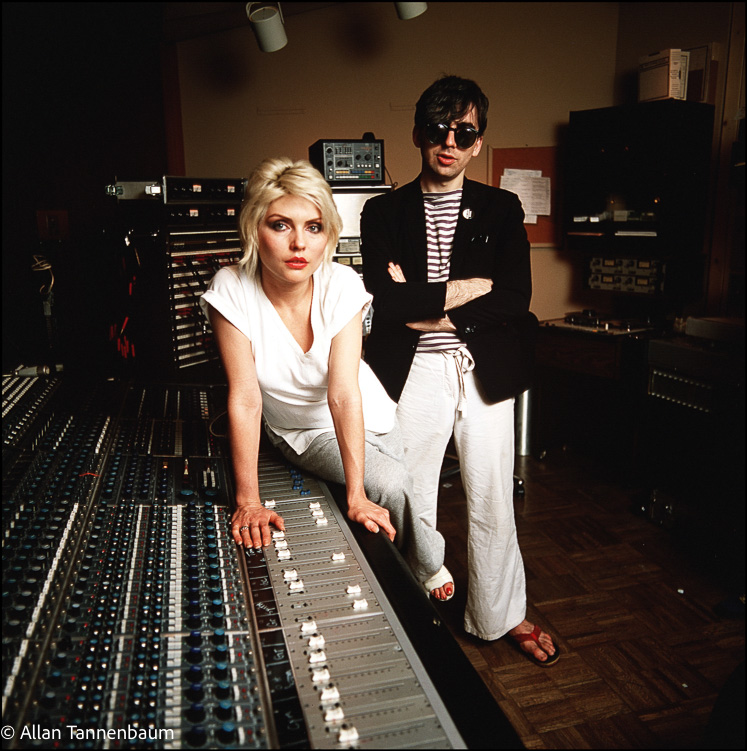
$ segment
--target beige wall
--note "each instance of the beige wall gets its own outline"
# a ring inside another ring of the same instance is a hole
[[[450,3],[430,3],[427,13],[409,22],[398,21],[393,3],[341,3],[286,18],[288,45],[276,54],[260,53],[248,24],[242,27],[179,43],[178,53],[186,174],[194,176],[245,176],[264,157],[283,154],[295,158],[307,158],[309,145],[321,138],[359,138],[366,130],[385,140],[385,160],[392,181],[401,185],[417,176],[420,156],[410,141],[415,102],[423,89],[444,72],[476,79],[492,102],[485,147],[551,146],[557,143],[557,130],[567,123],[569,111],[614,105],[615,60],[618,31],[618,3]],[[568,258],[555,249],[533,249],[533,311],[542,319],[557,317],[584,304]],[[489,148],[485,148],[469,169],[469,177],[490,182]]]
[[[621,104],[636,100],[637,92],[635,67],[638,57],[655,50],[679,47],[685,49],[716,43],[719,51],[719,72],[715,94],[711,100],[715,107],[710,194],[711,232],[707,233],[703,249],[708,258],[704,301],[687,313],[713,315],[736,315],[743,306],[744,274],[744,211],[736,206],[732,214],[732,202],[743,203],[731,175],[732,147],[737,138],[740,119],[744,119],[744,3],[702,2],[671,3],[667,2],[620,3],[619,32],[617,50],[616,103]]]
[[[732,3],[722,2],[626,2],[620,4],[615,91],[617,105],[637,101],[637,64],[639,57],[661,49],[676,48],[686,49],[714,42],[721,46],[721,59],[719,84],[722,95],[730,25]]]

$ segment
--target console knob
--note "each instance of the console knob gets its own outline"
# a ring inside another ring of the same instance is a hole
[[[236,739],[236,727],[234,723],[230,722],[227,722],[222,724],[222,725],[218,731],[218,738],[223,743],[230,743]]]
[[[215,689],[216,696],[220,699],[225,699],[229,697],[231,692],[231,686],[230,681],[222,680],[217,682]]]
[[[187,742],[192,746],[198,747],[205,744],[207,737],[206,732],[204,727],[198,725],[191,728],[186,734]]]
[[[312,665],[323,662],[326,662],[326,655],[323,650],[319,649],[320,650],[315,650],[309,653],[308,658],[309,663]]]
[[[308,647],[311,649],[321,649],[325,644],[325,639],[323,635],[316,633],[309,637],[308,643]]]
[[[234,707],[231,701],[225,700],[221,700],[215,709],[215,715],[221,719],[228,720],[233,716],[234,712]]]
[[[204,690],[201,683],[194,683],[189,686],[186,692],[188,698],[194,701],[197,701],[203,698],[204,694]]]
[[[313,618],[310,615],[307,620],[302,622],[300,628],[303,635],[314,633],[317,629],[317,625]]]
[[[204,720],[206,715],[205,709],[203,704],[199,703],[195,703],[188,709],[186,713],[189,720],[193,722],[200,722]]]
[[[330,679],[330,674],[328,668],[324,667],[322,668],[314,668],[312,671],[312,681],[315,683],[327,683]]]
[[[345,723],[341,726],[338,736],[338,743],[343,744],[355,743],[360,737],[355,726]]]
[[[334,722],[340,722],[344,717],[344,712],[342,708],[338,703],[332,707],[328,708],[325,712],[324,717],[325,722],[329,723]]]
[[[330,684],[330,685],[323,689],[320,696],[321,701],[324,702],[339,701],[340,695],[338,688],[334,684]]]
[[[217,645],[226,643],[226,637],[225,630],[221,628],[217,628],[214,632],[210,640]]]

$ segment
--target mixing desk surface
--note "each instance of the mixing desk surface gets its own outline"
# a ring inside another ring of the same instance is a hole
[[[286,526],[264,550],[238,549],[230,536],[231,473],[229,452],[212,427],[224,412],[225,392],[221,387],[105,385],[87,389],[55,379],[6,377],[3,384],[3,746],[11,748],[464,748],[467,744],[327,487],[271,454],[260,456],[260,496],[283,516]]]

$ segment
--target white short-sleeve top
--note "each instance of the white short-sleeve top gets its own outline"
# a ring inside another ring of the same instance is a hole
[[[372,301],[357,273],[350,267],[335,263],[322,263],[314,273],[311,312],[313,343],[309,351],[304,353],[263,291],[259,277],[250,278],[239,266],[224,267],[217,272],[199,302],[204,313],[212,306],[251,341],[259,385],[263,399],[263,418],[268,427],[287,441],[297,453],[302,453],[317,436],[334,429],[327,398],[329,358],[332,340],[356,314],[365,313]],[[386,433],[393,428],[396,407],[368,365],[361,359],[359,375],[365,429],[375,433]]]

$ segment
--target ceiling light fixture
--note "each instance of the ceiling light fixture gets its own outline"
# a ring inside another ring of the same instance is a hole
[[[263,4],[258,2],[247,2],[246,7],[246,13],[260,49],[264,52],[275,52],[286,46],[287,42],[283,17],[279,1],[276,6]],[[253,10],[252,6],[263,6]]]
[[[395,2],[396,10],[400,20],[409,20],[419,16],[427,10],[428,4],[425,2]]]

